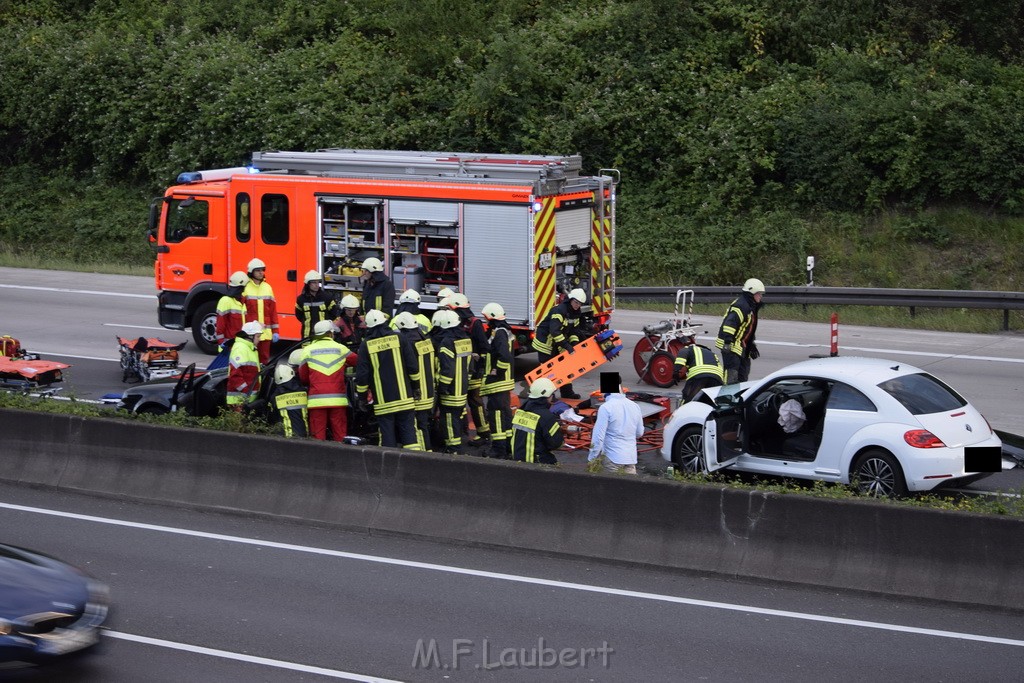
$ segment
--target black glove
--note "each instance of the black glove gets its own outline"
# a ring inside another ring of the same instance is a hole
[[[684,367],[677,367],[674,372],[674,379],[677,381],[681,381],[685,379],[688,370]]]
[[[756,344],[751,343],[749,347],[749,357],[753,360],[758,359],[760,354]]]

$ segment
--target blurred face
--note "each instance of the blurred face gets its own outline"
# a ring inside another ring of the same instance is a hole
[[[754,295],[753,299],[754,297],[755,302],[760,303],[763,297],[763,294],[764,293],[760,292],[755,294]]]
[[[569,300],[571,308],[575,311],[579,311],[582,307],[582,303],[575,299],[571,299]]]
[[[354,308],[346,308],[345,307],[344,312],[347,317],[355,317],[356,313],[358,309]]]
[[[250,276],[252,280],[258,282],[262,282],[265,278],[265,268],[258,268],[253,270]]]
[[[309,290],[314,293],[318,292],[322,286],[322,282],[319,280],[312,280],[308,282]]]
[[[370,271],[366,269],[363,269],[360,275],[360,280],[364,280],[364,281],[369,279],[371,275]]]

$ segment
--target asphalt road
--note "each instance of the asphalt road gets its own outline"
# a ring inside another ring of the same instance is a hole
[[[190,332],[168,330],[157,325],[155,289],[151,278],[0,268],[0,333],[18,337],[25,347],[48,358],[71,364],[61,395],[93,400],[123,390],[116,337],[158,336],[171,343],[189,342],[182,353],[182,364],[193,362],[204,368],[211,358],[196,351]],[[839,327],[840,354],[882,357],[924,368],[945,380],[978,407],[996,429],[1024,435],[1024,346],[1021,332],[983,335],[850,326]],[[819,324],[773,320],[770,304],[765,307],[758,332],[761,358],[753,364],[752,376],[756,378],[814,354],[829,354],[830,330],[827,320]],[[664,313],[619,310],[611,319],[623,342],[623,353],[605,368],[619,371],[629,389],[678,394],[639,383],[631,355],[644,325],[667,317]],[[971,487],[1007,491],[1024,488],[1024,469],[989,478]],[[719,318],[704,316],[694,320],[700,336],[709,343],[717,332]],[[529,354],[517,360],[516,373],[520,377],[536,365],[536,355]],[[596,372],[575,384],[581,393],[596,390],[600,379]],[[641,457],[651,470],[665,465],[655,452]],[[562,458],[567,466],[581,466],[582,458],[575,453]],[[474,302],[478,311],[485,302]]]
[[[403,538],[373,536],[224,514],[206,513],[0,484],[0,526],[4,542],[36,548],[76,564],[110,585],[114,608],[103,653],[62,669],[56,677],[66,682],[375,680],[430,681],[679,681],[1016,680],[1024,663],[1024,623],[1019,613],[774,584],[748,582],[499,550],[448,545]],[[19,681],[53,680],[54,672],[21,672],[10,677]]]

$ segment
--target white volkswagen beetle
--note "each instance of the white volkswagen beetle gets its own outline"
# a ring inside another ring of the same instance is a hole
[[[759,380],[708,389],[675,410],[664,430],[663,458],[685,472],[713,471],[725,468],[753,473],[854,484],[860,491],[877,496],[894,496],[977,480],[997,471],[1014,468],[1015,462],[1002,457],[1001,441],[981,413],[939,379],[918,368],[898,362],[868,358],[838,357],[810,360],[787,366]]]

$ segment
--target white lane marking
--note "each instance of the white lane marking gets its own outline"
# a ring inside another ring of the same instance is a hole
[[[164,332],[169,332],[168,328],[151,326],[146,326],[126,324],[103,323],[102,326],[125,328],[139,329],[152,330]]]
[[[133,298],[152,299],[158,298],[155,294],[149,295],[134,294],[130,293],[109,291],[81,290],[66,288],[45,287],[7,284],[0,284],[0,288],[16,289],[51,292],[92,295],[123,297]]]
[[[33,348],[33,352],[43,356],[53,356],[65,358],[115,362],[120,362],[120,359],[98,357],[78,355],[66,354],[67,353],[40,350]]]
[[[853,351],[876,353],[886,355],[901,355],[918,356],[957,360],[971,360],[1014,363],[1019,364],[1024,363],[1024,359],[975,355],[903,350],[839,345],[839,353]],[[826,344],[819,344],[779,341],[763,341],[759,339],[756,343],[760,346],[782,346],[804,348],[831,348]],[[627,335],[644,336],[643,332],[616,330],[617,335]],[[698,341],[712,341],[716,338],[699,336]]]
[[[399,681],[306,665],[227,651],[114,631],[107,630],[102,633],[107,637],[138,643],[222,658],[232,660],[340,679],[370,683],[400,683]]]
[[[222,534],[101,517],[0,502],[0,508],[125,527],[276,549],[390,565],[513,582],[631,598],[810,621],[987,643],[1024,647],[1024,640],[1013,639],[828,616],[666,595],[506,574],[481,570],[375,556],[336,550],[268,541]]]

